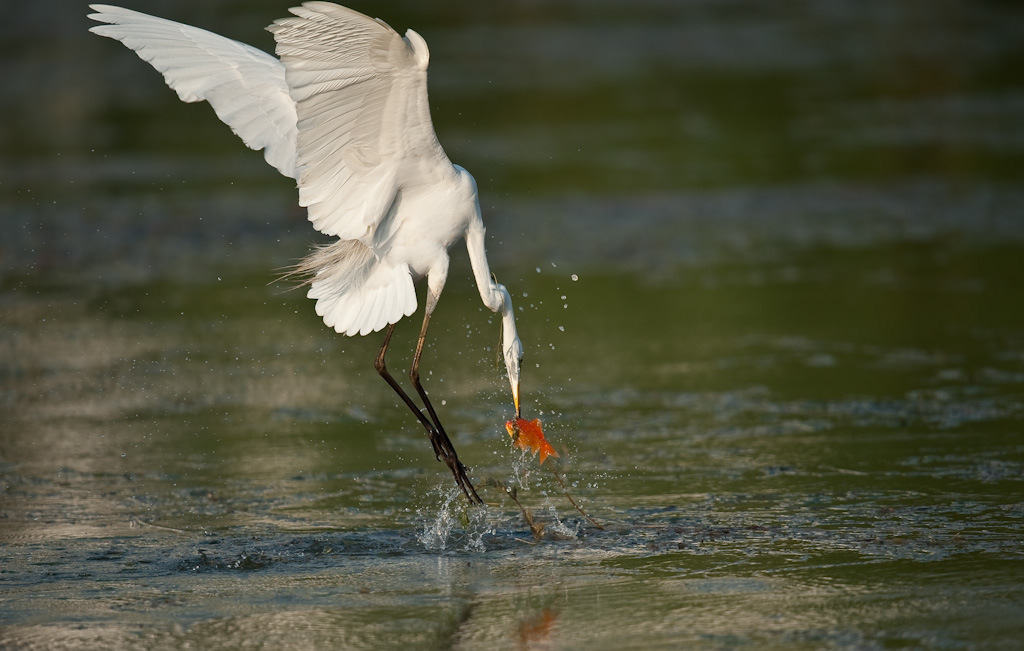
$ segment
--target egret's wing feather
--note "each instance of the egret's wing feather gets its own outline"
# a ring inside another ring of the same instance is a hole
[[[286,68],[286,79],[298,113],[297,164],[300,204],[308,208],[309,221],[322,233],[358,240],[371,247],[383,239],[375,232],[398,198],[404,184],[430,183],[453,169],[436,139],[427,104],[426,72],[429,56],[423,39],[410,30],[405,40],[383,22],[327,2],[308,2],[291,10],[294,17],[279,20],[269,27],[278,43],[276,51]]]
[[[90,31],[120,41],[163,74],[166,82],[185,102],[208,101],[218,116],[253,150],[263,149],[266,160],[286,176],[296,178],[296,110],[286,82],[284,65],[271,55],[250,46],[201,29],[118,7],[97,4],[90,6],[95,12],[88,17],[105,24],[92,27]]]

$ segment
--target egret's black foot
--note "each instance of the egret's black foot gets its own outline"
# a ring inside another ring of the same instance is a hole
[[[483,500],[479,496],[468,476],[466,467],[459,460],[452,444],[444,431],[428,430],[428,434],[436,454],[437,459],[444,462],[451,469],[457,484],[471,503],[478,504],[483,504]]]

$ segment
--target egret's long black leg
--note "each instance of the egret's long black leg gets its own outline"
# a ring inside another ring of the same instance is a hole
[[[377,371],[409,408],[426,429],[433,448],[437,457],[444,460],[454,474],[457,483],[471,502],[482,503],[480,499],[468,478],[465,468],[458,459],[450,440],[439,425],[427,418],[401,387],[386,368],[385,357],[395,325],[391,324],[388,328],[383,344],[375,360],[375,367]],[[428,402],[428,411],[436,422],[436,415]],[[419,393],[425,397],[423,391],[418,387]]]
[[[430,317],[430,313],[425,313],[423,322],[418,339],[412,364],[409,374],[410,379],[424,403],[432,421],[440,432],[445,432],[442,426],[434,408],[427,395],[427,394],[420,381],[419,369],[420,361],[425,342],[426,333]]]
[[[420,382],[419,367],[430,317],[431,309],[426,309],[410,372],[410,379],[425,405],[436,430],[442,449],[441,455],[452,470],[457,482],[471,501],[482,504],[482,500],[477,494],[466,473],[466,468],[459,460],[456,452],[440,421],[434,408]]]
[[[422,412],[394,379],[386,367],[385,362],[385,356],[395,325],[391,324],[388,328],[383,344],[375,360],[375,368],[381,376],[392,388],[405,403],[418,419],[429,431],[435,429],[432,423],[424,416]],[[435,450],[439,455],[440,453],[435,444]]]

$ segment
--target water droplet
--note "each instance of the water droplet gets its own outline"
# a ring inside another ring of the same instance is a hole
[[[571,275],[571,280],[575,282],[576,280],[577,282],[579,278],[578,275],[574,274]]]
[[[564,326],[559,325],[558,328],[560,331],[564,332],[565,330]]]

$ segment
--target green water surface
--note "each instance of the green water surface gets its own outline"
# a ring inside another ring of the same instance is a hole
[[[301,291],[274,279],[320,239],[295,203],[294,186],[241,146],[205,105],[181,105],[151,69],[117,43],[88,35],[84,4],[21,7],[0,30],[5,74],[0,192],[0,646],[7,648],[874,648],[1014,649],[1024,636],[1024,89],[1024,12],[1005,2],[580,2],[358,6],[402,30],[412,25],[431,43],[431,102],[439,136],[451,158],[473,171],[480,186],[492,268],[513,294],[525,349],[524,415],[541,418],[559,457],[542,465],[512,448],[504,427],[512,402],[496,354],[500,321],[480,304],[461,243],[423,355],[423,381],[488,507],[468,508],[418,425],[372,369],[381,336],[344,338],[324,326]],[[286,9],[271,2],[153,2],[131,5],[272,49],[263,28]],[[419,324],[415,316],[397,328],[388,364],[403,381]],[[543,531],[535,537],[518,507],[486,480],[509,485]],[[570,505],[549,468],[556,468],[593,523]]]

